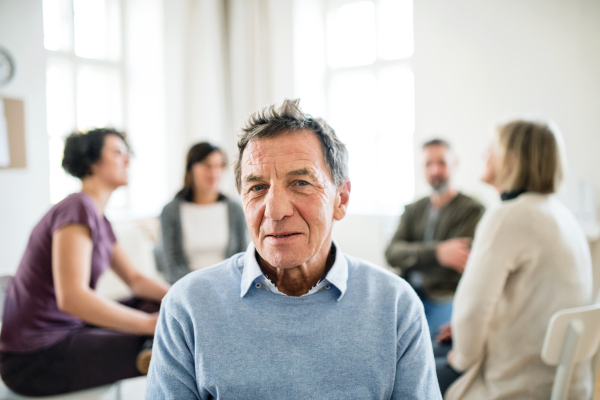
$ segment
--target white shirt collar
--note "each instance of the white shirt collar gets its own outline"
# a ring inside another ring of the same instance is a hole
[[[265,282],[264,275],[256,259],[256,250],[254,245],[251,241],[243,258],[243,269],[241,281],[241,292],[240,297],[244,297],[256,281]],[[346,292],[348,276],[348,265],[345,257],[340,250],[338,245],[332,240],[332,246],[335,246],[336,252],[334,263],[323,281],[316,287],[321,288],[325,281],[334,286],[340,291],[340,295],[337,300],[340,301]],[[273,292],[281,295],[285,295],[277,290],[277,288],[270,288]],[[304,296],[316,293],[312,289]]]

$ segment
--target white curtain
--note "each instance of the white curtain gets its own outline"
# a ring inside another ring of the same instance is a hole
[[[231,0],[223,2],[228,4],[229,56],[231,91],[232,96],[231,103],[233,120],[237,122],[242,120],[246,114],[276,100],[271,97],[272,89],[272,78],[275,72],[270,69],[270,61],[274,54],[269,42],[269,5],[267,0]],[[276,35],[277,31],[271,34]]]
[[[183,163],[177,161],[185,152],[190,144],[204,139],[221,145],[233,160],[235,154],[238,128],[248,114],[268,104],[279,102],[284,98],[293,96],[292,23],[293,0],[164,0],[165,32],[167,123],[169,146],[168,151],[171,165],[169,175],[175,177],[183,174]],[[173,191],[179,184],[179,178],[172,186]],[[233,187],[229,181],[224,185]]]

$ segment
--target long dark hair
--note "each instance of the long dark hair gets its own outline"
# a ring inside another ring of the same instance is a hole
[[[220,152],[225,161],[225,155],[220,148],[207,142],[201,142],[192,146],[187,153],[186,162],[186,168],[184,178],[184,187],[176,194],[175,198],[186,201],[191,202],[194,200],[194,190],[192,170],[193,165],[203,161],[211,154],[215,152]],[[224,196],[219,195],[219,202]]]

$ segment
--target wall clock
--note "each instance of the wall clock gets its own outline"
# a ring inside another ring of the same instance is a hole
[[[13,59],[9,53],[6,49],[0,47],[0,87],[6,84],[13,78],[15,71],[15,65]]]

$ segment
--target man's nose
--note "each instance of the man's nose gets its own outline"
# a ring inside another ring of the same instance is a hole
[[[272,187],[265,199],[265,217],[275,221],[279,221],[293,214],[293,206],[290,198],[290,194],[283,188],[274,188]]]
[[[435,175],[439,174],[439,173],[441,169],[440,165],[436,164],[435,164],[430,167],[430,172]]]

